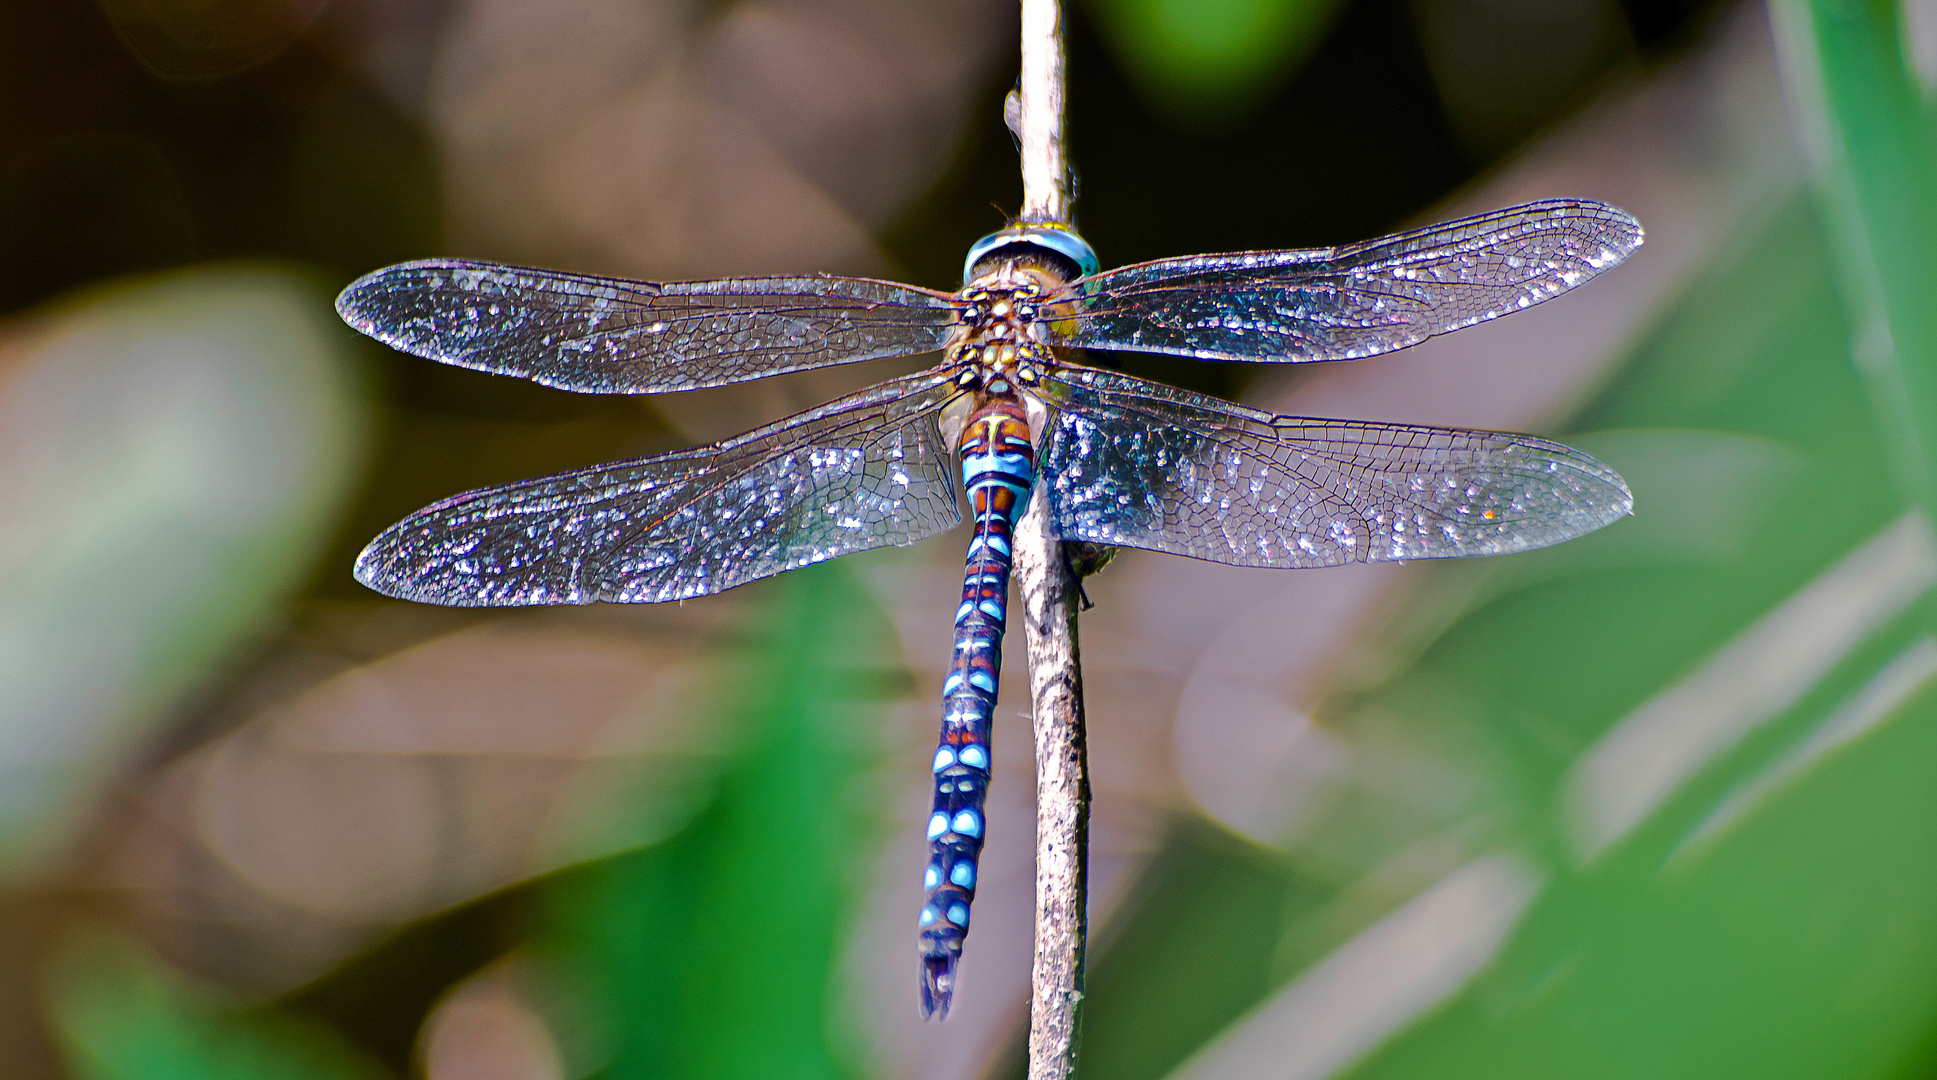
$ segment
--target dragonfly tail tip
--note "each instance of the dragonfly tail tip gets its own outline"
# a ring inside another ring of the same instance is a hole
[[[940,955],[926,955],[922,956],[921,1011],[924,1019],[945,1020],[952,1000],[953,985],[958,955],[944,953]]]

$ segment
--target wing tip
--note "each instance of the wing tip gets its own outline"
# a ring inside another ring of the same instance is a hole
[[[1611,227],[1607,231],[1615,235],[1604,235],[1603,239],[1618,241],[1614,244],[1619,262],[1645,243],[1645,228],[1635,215],[1618,205],[1591,199],[1563,200],[1577,209],[1591,210],[1604,224]]]
[[[353,280],[338,293],[333,306],[340,317],[358,331],[396,345],[376,329],[377,324],[368,302],[372,296],[383,291],[380,287],[413,273],[428,270],[455,270],[478,265],[471,261],[448,258],[429,258],[392,264],[367,273]]]
[[[334,299],[334,310],[345,323],[361,333],[372,335],[373,323],[365,311],[363,300],[374,284],[393,268],[385,268],[362,275],[343,288]]]
[[[1645,244],[1645,228],[1637,217],[1623,208],[1612,204],[1598,203],[1595,205],[1606,212],[1621,228],[1623,243],[1619,246],[1618,257],[1624,259]]]
[[[399,573],[400,563],[407,563],[408,559],[402,558],[396,542],[396,533],[411,520],[407,519],[387,529],[367,545],[358,555],[353,565],[352,575],[359,584],[387,598],[445,606],[460,606],[435,591],[416,587],[422,580],[420,575]]]
[[[1588,454],[1568,447],[1570,463],[1584,475],[1575,485],[1580,497],[1579,505],[1590,525],[1566,539],[1570,539],[1596,531],[1633,514],[1633,493],[1626,481],[1616,470]]]
[[[576,567],[555,584],[487,568],[495,566],[488,557],[473,561],[436,540],[438,534],[448,538],[456,527],[439,514],[499,489],[483,489],[457,495],[422,509],[385,529],[359,553],[351,570],[356,582],[387,598],[442,607],[479,608],[588,605],[596,602],[635,603],[659,601],[629,594],[625,587],[582,578]],[[474,549],[478,541],[473,537],[465,552]]]
[[[1645,243],[1645,228],[1637,217],[1619,205],[1588,198],[1559,197],[1533,201],[1493,212],[1498,216],[1541,217],[1556,219],[1590,217],[1598,220],[1603,226],[1601,239],[1607,243],[1614,255],[1612,265],[1624,259]]]
[[[1545,465],[1522,474],[1547,491],[1559,503],[1549,511],[1550,528],[1516,535],[1494,550],[1462,553],[1453,557],[1469,554],[1518,554],[1558,545],[1586,536],[1633,514],[1633,493],[1624,478],[1616,470],[1588,454],[1567,445],[1532,436],[1516,436],[1513,441],[1534,454]]]
[[[363,586],[387,598],[432,606],[458,608],[515,607],[585,605],[607,597],[577,592],[561,594],[539,590],[507,592],[489,590],[479,578],[467,575],[454,575],[446,568],[427,572],[413,563],[407,555],[377,550],[384,537],[380,536],[360,554],[353,567],[353,576]]]
[[[448,564],[440,570],[428,569],[423,560],[416,557],[405,534],[420,527],[423,511],[396,523],[373,539],[357,556],[352,569],[353,577],[365,587],[388,598],[443,607],[507,606],[505,601],[486,598],[475,591],[455,587]]]

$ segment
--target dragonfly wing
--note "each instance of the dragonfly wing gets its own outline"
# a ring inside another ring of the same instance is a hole
[[[349,325],[396,348],[452,365],[527,378],[559,389],[597,393],[653,393],[716,386],[785,372],[937,349],[956,316],[947,295],[882,281],[827,276],[751,278],[665,283],[630,281],[463,260],[429,260],[391,266],[356,280],[339,295],[336,308]]]
[[[1197,394],[1097,369],[1063,369],[1052,374],[1056,410],[1043,458],[1053,523],[1061,538],[1169,552],[1238,566],[1309,567],[1361,562],[1505,554],[1551,545],[1600,528],[1628,513],[1633,499],[1619,474],[1585,454],[1546,440],[1503,433],[1277,416]]]
[[[386,530],[358,557],[356,577],[379,592],[407,600],[458,606],[513,606],[594,602],[663,602],[705,595],[840,555],[887,545],[906,545],[951,528],[961,520],[948,458],[933,416],[957,391],[946,374],[926,373],[891,381],[719,444],[471,492],[427,507]]]
[[[1611,205],[1579,200],[1552,199],[1339,248],[1254,252],[1167,259],[1117,269],[1073,284],[1086,297],[1078,314],[1050,331],[1060,344],[1178,354],[1205,359],[1296,362],[1349,359],[1392,351],[1541,302],[1584,282],[1625,259],[1642,241],[1642,227],[1631,215]]]

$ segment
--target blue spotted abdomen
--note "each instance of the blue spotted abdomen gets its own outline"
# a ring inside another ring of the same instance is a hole
[[[1024,511],[1036,478],[1035,457],[1022,407],[1011,397],[984,401],[966,423],[957,447],[975,526],[967,552],[962,600],[956,612],[953,656],[943,687],[943,719],[940,742],[934,761],[935,795],[928,830],[930,857],[925,874],[926,893],[920,916],[920,945],[923,963],[922,1006],[924,1016],[946,1014],[967,929],[985,831],[984,804],[991,760],[991,726],[997,697],[1014,527]]]

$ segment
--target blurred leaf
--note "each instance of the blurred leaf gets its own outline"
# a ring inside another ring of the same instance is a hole
[[[54,957],[45,992],[46,1009],[71,1069],[80,1080],[316,1080],[380,1080],[385,1074],[323,1027],[269,1011],[245,1011],[208,992],[183,985],[132,944],[100,932],[82,932],[68,939]]]
[[[1093,0],[1091,10],[1127,69],[1158,109],[1180,117],[1206,119],[1236,112],[1268,91],[1275,81],[1302,62],[1330,22],[1339,0]]]
[[[892,631],[845,569],[831,564],[787,575],[776,582],[771,624],[745,651],[722,720],[745,734],[740,754],[723,774],[715,801],[684,832],[656,847],[562,875],[552,898],[547,940],[565,1001],[559,1028],[575,1073],[594,1066],[603,1077],[757,1078],[849,1076],[845,1052],[835,1045],[832,988],[837,947],[849,921],[859,865],[880,832],[864,782],[879,719],[881,668],[895,662]],[[913,931],[909,941],[909,1009],[914,1009]]]
[[[1769,6],[1796,128],[1813,159],[1818,199],[1827,229],[1831,259],[1852,327],[1851,351],[1871,383],[1882,430],[1890,440],[1891,464],[1905,495],[1937,519],[1937,147],[1901,35],[1900,5],[1854,0],[1779,0]]]
[[[86,297],[20,327],[0,351],[0,656],[0,873],[40,841],[88,779],[110,767],[107,756],[202,681],[301,582],[344,500],[361,451],[364,406],[345,351],[350,335],[334,321],[326,296],[289,272],[227,267],[185,272]]]

